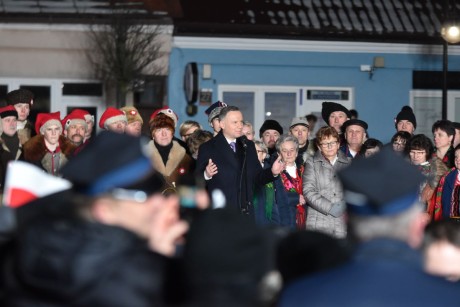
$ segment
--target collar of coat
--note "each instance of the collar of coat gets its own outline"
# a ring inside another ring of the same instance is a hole
[[[41,161],[45,155],[48,151],[46,147],[43,135],[37,135],[33,137],[23,145],[24,151],[24,159],[27,161]],[[65,136],[61,135],[59,137],[59,146],[62,154],[69,158],[75,149],[75,145],[73,145]]]
[[[172,141],[173,145],[168,156],[167,162],[165,166],[157,148],[155,147],[153,139],[148,143],[152,150],[152,160],[155,170],[159,172],[164,176],[170,176],[171,174],[177,167],[182,160],[186,153],[185,149],[181,146],[175,141]]]

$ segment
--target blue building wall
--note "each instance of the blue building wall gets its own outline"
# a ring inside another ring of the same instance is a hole
[[[253,85],[350,87],[354,88],[355,106],[359,113],[360,118],[369,123],[369,135],[385,142],[389,140],[394,133],[394,118],[402,106],[409,104],[413,70],[442,70],[442,56],[440,47],[436,50],[426,47],[404,49],[400,52],[392,50],[386,52],[344,52],[338,48],[336,52],[300,51],[227,50],[213,49],[180,48],[176,46],[172,50],[170,58],[170,68],[168,88],[168,104],[179,116],[179,122],[190,119],[200,122],[206,129],[210,129],[204,111],[208,106],[199,106],[197,115],[189,118],[185,112],[186,103],[183,88],[183,75],[186,64],[190,62],[198,62],[200,88],[209,88],[213,90],[213,101],[218,100],[218,84]],[[385,68],[376,69],[371,80],[368,73],[360,71],[360,64],[372,64],[375,56],[383,56],[385,60]],[[204,81],[201,77],[203,64],[212,64],[212,79]],[[456,54],[449,57],[449,69],[460,70],[460,56]]]

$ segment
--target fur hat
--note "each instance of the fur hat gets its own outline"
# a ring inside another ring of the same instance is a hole
[[[127,118],[128,124],[132,123],[136,121],[140,122],[142,126],[143,124],[143,120],[139,113],[139,112],[135,107],[131,106],[126,106],[120,109],[120,110],[124,112]]]
[[[62,121],[62,125],[64,130],[67,130],[70,125],[75,124],[79,124],[84,125],[87,130],[87,125],[86,121],[85,116],[88,112],[80,109],[75,109],[65,117]]]
[[[18,118],[18,113],[14,107],[15,106],[9,105],[8,106],[0,108],[0,116],[1,118],[5,118],[10,116],[14,116],[14,117]]]
[[[259,136],[262,137],[263,133],[267,130],[274,130],[278,131],[281,136],[283,134],[283,130],[282,126],[278,123],[278,121],[270,119],[267,119],[263,124],[260,129],[259,132]]]
[[[46,128],[52,125],[57,125],[60,129],[62,134],[62,126],[60,116],[60,112],[58,111],[59,112],[49,113],[39,113],[36,118],[36,120],[35,129],[37,134],[43,134]]]
[[[155,110],[150,117],[149,124],[150,126],[152,121],[157,115],[162,114],[164,114],[172,119],[174,123],[174,130],[177,125],[178,119],[178,117],[176,113],[174,113],[174,111],[167,106],[166,105],[165,107]]]
[[[175,123],[171,117],[163,113],[158,113],[156,116],[149,121],[149,125],[150,133],[152,134],[154,130],[162,128],[169,128],[174,134],[175,130]]]
[[[12,91],[7,94],[6,99],[8,105],[12,105],[20,103],[26,103],[30,106],[34,105],[33,104],[34,94],[30,91],[26,89],[18,89]]]
[[[209,107],[205,110],[205,114],[209,115],[208,116],[208,120],[209,124],[211,124],[213,119],[220,115],[221,110],[225,107],[227,107],[227,104],[223,102],[219,101],[218,101],[214,103]]]
[[[108,125],[118,121],[123,121],[127,122],[126,114],[122,111],[112,107],[108,107],[102,115],[99,122],[99,127],[103,129],[107,129]]]
[[[395,128],[400,120],[407,120],[413,124],[415,130],[417,125],[416,118],[411,107],[409,106],[403,106],[401,110],[397,115],[395,119]]]
[[[347,118],[351,118],[351,114],[349,110],[341,104],[333,102],[327,102],[327,101],[322,103],[322,117],[326,124],[329,125],[329,118],[332,113],[338,111],[344,112],[346,114]]]

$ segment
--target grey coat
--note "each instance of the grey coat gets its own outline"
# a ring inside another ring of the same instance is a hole
[[[307,205],[307,213],[306,228],[326,233],[338,238],[342,238],[346,236],[346,228],[344,216],[335,217],[329,214],[333,204],[339,202],[343,201],[343,191],[342,186],[336,174],[336,172],[350,165],[352,159],[347,157],[339,149],[338,158],[334,166],[318,151],[307,159],[303,176],[303,192]]]

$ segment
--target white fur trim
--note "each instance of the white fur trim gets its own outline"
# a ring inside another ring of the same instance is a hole
[[[119,115],[108,118],[104,123],[104,128],[107,129],[108,129],[108,125],[109,125],[118,121],[125,121],[127,124],[127,118],[125,114],[121,115]]]

